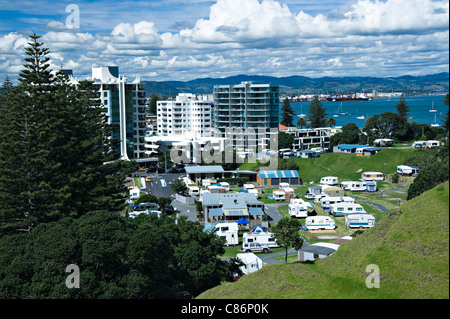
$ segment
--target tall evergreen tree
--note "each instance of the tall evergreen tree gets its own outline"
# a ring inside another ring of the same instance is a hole
[[[402,94],[399,102],[396,106],[397,111],[401,116],[402,117],[406,119],[408,116],[410,111],[408,106],[405,101],[405,97],[404,94]]]
[[[295,114],[295,113],[292,108],[290,102],[288,98],[285,98],[283,102],[283,105],[281,109],[282,113],[281,117],[282,117],[280,124],[290,127],[294,126],[293,123],[293,117]]]
[[[57,220],[65,216],[77,216],[97,208],[117,210],[121,208],[116,201],[124,202],[122,192],[126,193],[123,185],[124,175],[118,173],[122,167],[122,163],[113,161],[117,155],[111,151],[113,141],[110,137],[110,129],[106,123],[104,112],[99,103],[97,90],[91,82],[80,82],[77,86],[69,84],[67,78],[61,72],[54,74],[49,68],[49,50],[38,41],[39,36],[33,34],[27,48],[24,68],[19,75],[19,85],[12,89],[3,105],[3,110],[0,115],[0,232],[17,231],[30,231],[39,223]]]
[[[311,103],[310,108],[307,114],[308,118],[310,122],[310,127],[313,128],[324,127],[326,124],[326,118],[327,114],[325,109],[322,106],[322,104],[319,99],[315,98]]]

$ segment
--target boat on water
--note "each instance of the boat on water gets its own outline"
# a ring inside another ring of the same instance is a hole
[[[362,120],[366,118],[364,116],[355,117],[358,119],[362,119]]]
[[[360,96],[358,97],[353,95],[351,96],[337,96],[324,98],[329,102],[334,102],[351,101],[369,101],[373,99],[370,99],[366,96]]]

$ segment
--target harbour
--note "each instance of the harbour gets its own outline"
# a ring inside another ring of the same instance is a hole
[[[364,127],[366,119],[377,114],[381,114],[385,112],[397,112],[396,105],[400,102],[400,97],[388,97],[384,98],[375,98],[371,100],[345,101],[346,102],[336,101],[321,101],[322,105],[326,110],[327,118],[332,117],[336,122],[335,126],[342,126],[348,123],[354,123],[359,127]],[[442,127],[444,118],[449,107],[443,103],[445,95],[429,95],[425,96],[415,96],[405,97],[405,101],[410,110],[408,122],[424,123],[434,125],[438,124]],[[300,114],[307,115],[311,102],[306,101],[304,102],[291,102],[291,107],[295,111],[294,122],[294,126]],[[282,114],[281,107],[283,101],[280,101],[280,119]]]

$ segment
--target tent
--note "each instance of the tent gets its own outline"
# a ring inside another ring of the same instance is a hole
[[[269,233],[269,229],[267,227],[263,226],[260,224],[255,226],[250,230],[250,233]]]
[[[241,219],[240,217],[240,219],[236,221],[236,223],[241,224],[249,224],[249,221],[248,221],[242,217]]]

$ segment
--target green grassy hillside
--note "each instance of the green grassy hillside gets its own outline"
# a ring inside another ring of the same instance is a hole
[[[236,282],[224,284],[203,293],[198,298],[220,299],[225,298],[253,299],[332,298],[362,298],[366,299],[373,298],[407,299],[412,298],[449,298],[449,183],[446,182],[407,202],[398,210],[385,217],[372,228],[341,246],[335,254],[310,264],[300,263],[266,265],[259,271],[243,277]],[[380,272],[380,288],[367,288],[366,279],[369,274],[366,270],[367,265],[378,265]]]
[[[392,174],[396,172],[396,166],[403,164],[406,158],[410,156],[416,150],[411,148],[405,149],[384,149],[378,153],[372,156],[357,156],[353,154],[326,153],[315,159],[310,159],[296,158],[295,160],[299,168],[299,173],[304,182],[308,182],[313,181],[317,183],[322,176],[337,176],[340,180],[359,180],[361,177],[361,173],[356,173],[360,168],[364,171],[378,171],[387,174]],[[258,164],[254,163],[245,163],[240,166],[240,170],[258,170]]]

